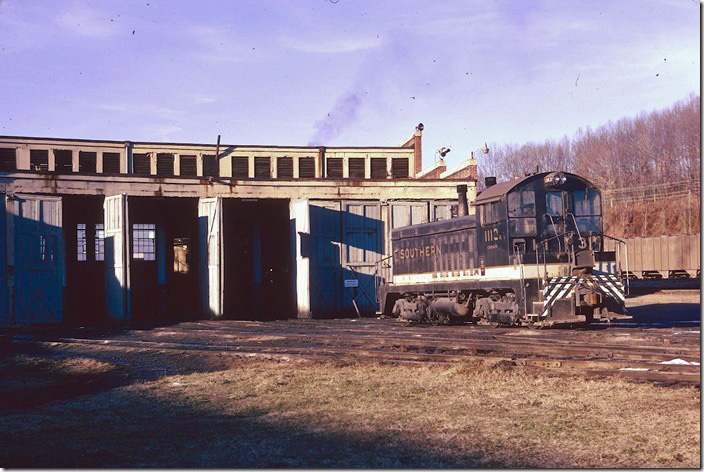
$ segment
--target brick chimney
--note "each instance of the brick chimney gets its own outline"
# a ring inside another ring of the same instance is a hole
[[[416,127],[413,136],[401,146],[414,149],[414,172],[413,179],[422,169],[422,132],[424,128],[423,124],[419,123]]]

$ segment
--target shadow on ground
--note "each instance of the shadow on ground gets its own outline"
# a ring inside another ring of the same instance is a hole
[[[701,318],[701,305],[696,303],[664,303],[662,304],[656,303],[629,307],[628,310],[633,317],[633,321],[638,322],[663,322],[686,321],[699,321]]]
[[[162,389],[176,388],[167,383],[150,390],[149,384],[129,386],[145,379],[120,371],[112,376],[105,374],[94,379],[64,377],[47,390],[37,385],[1,399],[4,406],[15,405],[12,409],[0,410],[0,462],[4,467],[33,468],[101,468],[105,467],[218,468],[430,468],[506,467],[512,465],[488,460],[477,450],[457,454],[440,451],[431,444],[426,448],[403,438],[403,433],[393,434],[357,430],[338,432],[325,430],[325,425],[314,426],[278,415],[273,420],[266,409],[252,408],[242,411],[222,411],[211,404],[172,395],[166,399]],[[526,458],[524,466],[539,466]],[[12,361],[5,353],[3,362]]]

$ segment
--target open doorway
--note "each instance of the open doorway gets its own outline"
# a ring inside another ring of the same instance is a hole
[[[224,281],[224,316],[233,319],[268,320],[289,318],[294,316],[291,240],[289,217],[289,201],[282,199],[251,200],[231,199],[223,199]]]

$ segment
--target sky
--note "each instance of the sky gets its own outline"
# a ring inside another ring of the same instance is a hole
[[[412,135],[417,123],[424,123],[423,143],[424,167],[432,164],[440,147],[449,147],[448,168],[460,163],[486,142],[499,144],[535,142],[571,136],[578,130],[665,107],[700,90],[700,5],[698,0],[452,0],[438,2],[413,0],[148,0],[134,1],[0,0],[0,135],[175,142],[214,143],[220,134],[224,144],[363,146],[398,146]]]

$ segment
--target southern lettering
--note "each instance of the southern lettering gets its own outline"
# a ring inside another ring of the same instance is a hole
[[[399,259],[408,259],[428,257],[439,255],[442,253],[440,245],[434,245],[428,246],[402,249],[399,250]]]

